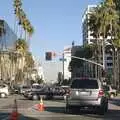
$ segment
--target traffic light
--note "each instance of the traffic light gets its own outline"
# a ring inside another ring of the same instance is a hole
[[[45,57],[47,58],[45,59],[49,61],[50,60],[52,60],[52,52],[46,52]]]

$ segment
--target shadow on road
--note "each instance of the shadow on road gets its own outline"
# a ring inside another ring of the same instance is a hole
[[[65,107],[59,107],[53,106],[55,107],[51,106],[50,107],[46,107],[45,110],[46,111],[55,113],[59,113],[68,114],[66,111]],[[78,109],[73,108],[72,111],[73,112],[68,113],[74,115],[88,114],[92,114],[94,112],[92,111],[93,112],[86,110],[82,110],[82,111]]]
[[[101,118],[103,120],[119,120],[120,116],[120,110],[110,110],[104,115],[99,115],[95,114],[97,115],[93,114],[82,114],[88,117],[95,118],[99,118],[100,119]]]
[[[51,106],[49,107],[45,107],[45,111],[57,113],[65,113],[65,107],[57,107],[53,106],[55,107]]]
[[[120,118],[120,110],[108,110],[107,114],[106,112],[105,115],[101,115],[95,114],[95,111],[84,110],[80,111],[81,110],[75,110],[75,109],[71,112],[73,113],[69,113],[71,115],[81,115],[87,117],[99,119],[106,120],[119,120]],[[67,113],[65,112],[65,108],[63,107],[46,107],[46,111],[56,113],[57,113],[69,114]]]
[[[4,112],[0,112],[0,120],[10,120],[11,116],[10,118],[11,114],[11,113]],[[19,114],[18,119],[19,120],[38,120],[38,119],[26,116],[25,116],[21,114]]]

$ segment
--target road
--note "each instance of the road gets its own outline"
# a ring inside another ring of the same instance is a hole
[[[107,113],[103,116],[98,115],[88,111],[85,111],[81,113],[75,113],[69,114],[65,113],[65,104],[63,100],[62,100],[44,101],[45,109],[45,110],[41,112],[35,109],[35,105],[39,103],[41,101],[35,101],[27,100],[22,96],[19,95],[15,96],[10,96],[7,98],[0,98],[0,120],[9,120],[9,118],[13,110],[14,99],[16,98],[17,100],[17,104],[19,115],[19,120],[53,120],[87,120],[119,120],[120,116],[120,98],[112,99],[114,100],[109,101],[109,109],[108,113]]]

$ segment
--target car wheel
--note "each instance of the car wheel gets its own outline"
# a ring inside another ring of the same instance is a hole
[[[104,115],[105,113],[105,106],[103,105],[100,107],[98,107],[98,114],[100,115]]]
[[[5,93],[1,93],[1,98],[5,98],[6,96],[6,94]]]
[[[109,111],[108,110],[108,103],[106,103],[105,108],[105,112]]]
[[[39,99],[38,95],[33,95],[32,98],[34,100],[38,100]]]

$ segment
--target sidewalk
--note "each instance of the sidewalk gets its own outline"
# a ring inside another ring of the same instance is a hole
[[[109,101],[110,106],[111,104],[111,108],[120,110],[120,94],[114,98],[110,100]]]

